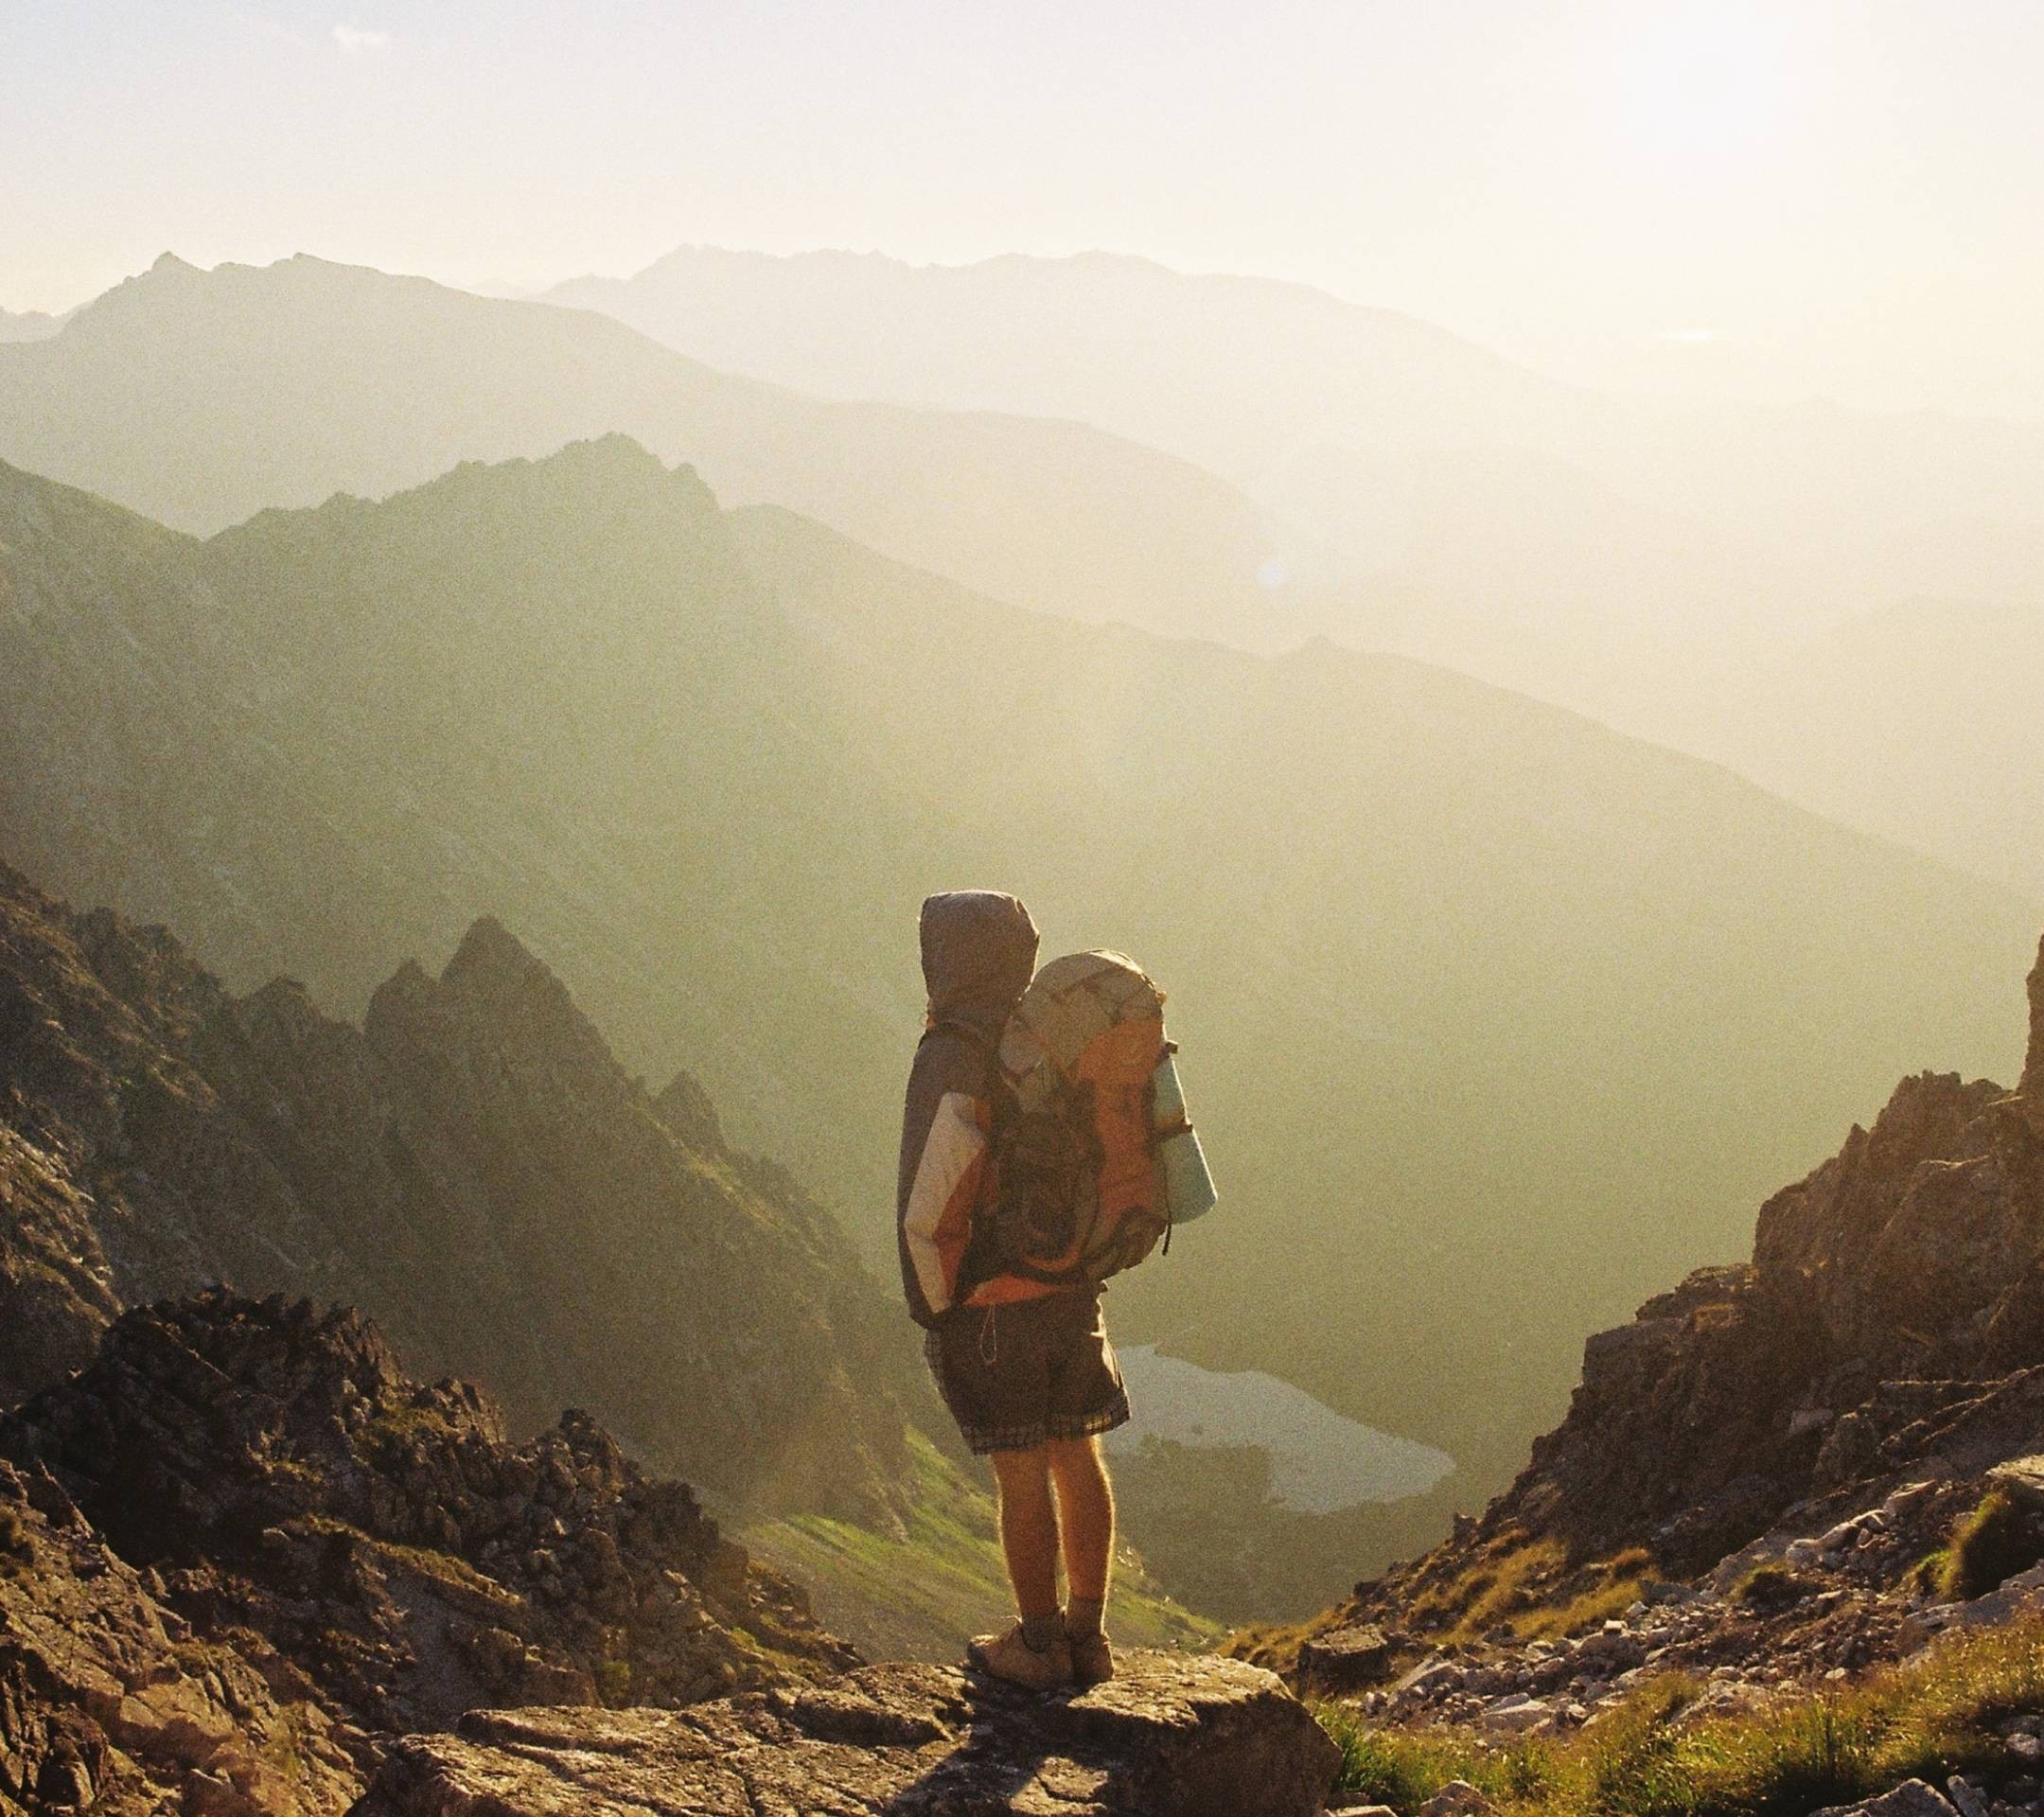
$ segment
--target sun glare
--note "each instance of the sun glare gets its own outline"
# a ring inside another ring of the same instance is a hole
[[[1780,14],[1718,6],[1673,9],[1635,34],[1622,48],[1616,76],[1620,115],[1629,150],[1676,174],[1704,175],[1741,163],[1778,134],[1794,87],[1788,35]]]

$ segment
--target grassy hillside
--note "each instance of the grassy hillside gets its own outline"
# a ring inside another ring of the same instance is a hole
[[[1456,1779],[1476,1785],[1509,1817],[1585,1817],[1617,1811],[1631,1817],[1796,1817],[1816,1809],[1848,1806],[1917,1777],[1941,1786],[1953,1774],[2003,1767],[2009,1753],[2000,1724],[2035,1711],[2044,1695],[2044,1622],[2033,1618],[1966,1637],[1853,1685],[1790,1698],[1758,1713],[1708,1717],[1680,1726],[1669,1721],[1698,1698],[1701,1685],[1660,1679],[1641,1690],[1625,1709],[1572,1738],[1486,1746],[1454,1731],[1397,1731],[1365,1725],[1345,1706],[1329,1706],[1322,1717],[1345,1756],[1336,1791],[1350,1802],[1386,1805],[1401,1817],[1414,1817],[1441,1787]]]

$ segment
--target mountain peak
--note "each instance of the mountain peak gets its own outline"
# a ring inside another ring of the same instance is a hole
[[[612,506],[627,493],[644,500],[658,499],[662,509],[682,508],[696,514],[719,515],[715,498],[694,467],[683,461],[670,467],[635,438],[619,431],[571,441],[546,453],[500,461],[466,461],[448,472],[395,498],[434,497],[469,488],[527,499],[534,491],[565,495],[598,493]]]
[[[543,975],[551,979],[549,969],[494,915],[484,914],[472,922],[442,975],[442,982],[451,984],[469,977],[493,974],[518,976]]]
[[[167,250],[158,256],[149,269],[149,275],[199,274],[200,269],[170,251]]]
[[[568,442],[553,452],[537,458],[534,465],[542,469],[568,470],[583,468],[658,474],[671,470],[642,443],[625,432],[613,431],[592,437]]]

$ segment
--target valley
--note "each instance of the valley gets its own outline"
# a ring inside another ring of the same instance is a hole
[[[361,1014],[400,953],[448,954],[479,916],[517,927],[636,1072],[699,1074],[736,1147],[784,1160],[870,1267],[890,1265],[887,1205],[900,1086],[920,1008],[910,952],[913,904],[961,878],[997,879],[1034,906],[1050,951],[1109,938],[1138,951],[1171,990],[1189,1088],[1229,1204],[1117,1292],[1118,1334],[1215,1371],[1262,1370],[1353,1420],[1449,1454],[1465,1501],[1494,1490],[1565,1394],[1579,1333],[1736,1239],[1736,1206],[1806,1159],[1880,1082],[1928,1048],[1974,1071],[2003,1065],[2018,1037],[1997,988],[2035,933],[2022,899],[1803,814],[1720,771],[1424,664],[1321,647],[1276,659],[1032,614],[933,580],[778,507],[725,512],[698,477],[614,436],[540,461],[468,467],[393,499],[267,514],[202,542],[18,470],[0,475],[8,850],[47,887],[174,927],[238,992],[286,973],[343,1015]],[[1371,1542],[1378,1558],[1409,1548],[1425,1528]]]

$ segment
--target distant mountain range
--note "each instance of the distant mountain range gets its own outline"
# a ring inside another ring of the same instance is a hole
[[[385,978],[391,952],[449,953],[478,913],[513,925],[617,1042],[627,1067],[698,1070],[742,1146],[782,1155],[838,1208],[870,1258],[886,1258],[899,1085],[921,1013],[911,927],[921,894],[965,881],[1017,889],[1056,950],[1107,940],[1138,953],[1163,979],[1227,1207],[1112,1292],[1119,1330],[1214,1367],[1265,1367],[1354,1418],[1450,1452],[1469,1495],[1498,1485],[1568,1386],[1580,1333],[1735,1238],[1735,1208],[1809,1156],[1880,1079],[1925,1050],[1976,1071],[2005,1065],[2020,1038],[2000,984],[2035,937],[2036,910],[2019,899],[1791,808],[1726,772],[1420,663],[1315,645],[1278,660],[1036,614],[972,595],[778,507],[724,512],[700,481],[615,436],[537,462],[466,467],[388,502],[269,512],[203,543],[28,473],[0,472],[0,841],[66,895],[175,924],[238,990],[285,971],[351,1015]]]
[[[1690,407],[1606,397],[1554,382],[1416,319],[1280,281],[1180,273],[1145,259],[1094,253],[1065,258],[1007,256],[952,268],[833,252],[784,257],[684,246],[628,280],[579,279],[548,292],[552,300],[604,311],[711,364],[824,394],[1067,417],[1159,448],[1239,484],[1304,546],[1284,549],[1302,578],[1331,549],[1344,566],[1335,594],[1298,602],[1297,617],[1346,642],[1406,650],[1658,733],[1667,694],[1695,665],[1777,649],[1912,592],[2044,605],[2044,426],[1849,410],[1815,401],[1790,408]]]
[[[549,453],[573,438],[624,431],[665,457],[690,460],[730,503],[770,501],[808,512],[876,548],[1001,596],[1087,616],[1128,618],[1258,644],[1295,641],[1294,608],[1257,578],[1275,548],[1257,507],[1233,486],[1175,458],[1075,423],[820,399],[713,370],[600,316],[528,302],[485,299],[427,282],[300,256],[265,268],[227,265],[204,273],[167,255],[150,269],[76,311],[56,336],[0,348],[0,457],[91,489],[183,529],[208,534],[267,506],[316,504],[339,490],[378,496],[429,480],[461,461]]]
[[[462,459],[547,454],[571,438],[618,430],[698,468],[726,503],[791,506],[879,552],[1016,604],[1278,651],[1314,636],[1443,663],[1735,766],[1803,803],[2035,891],[2036,844],[2018,784],[1995,785],[1976,833],[1955,838],[1936,802],[1904,808],[1968,744],[1912,706],[1818,744],[1798,690],[1836,671],[1849,723],[1854,640],[1914,599],[1976,601],[1988,614],[2044,614],[2044,428],[1807,407],[1704,409],[1617,399],[1554,383],[1426,324],[1285,283],[1183,273],[1131,257],[1002,258],[953,269],[833,253],[784,258],[687,247],[627,281],[576,280],[546,302],[498,300],[306,257],[203,273],[167,256],[146,274],[0,348],[0,456],[205,533],[262,509],[417,485]],[[2020,729],[1987,744],[2022,755]]]

